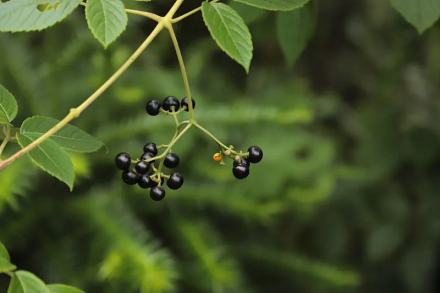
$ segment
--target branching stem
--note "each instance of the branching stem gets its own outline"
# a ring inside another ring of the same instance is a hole
[[[1,161],[1,154],[3,153],[4,149],[9,141],[11,137],[11,129],[9,125],[5,125],[3,129],[4,129],[5,135],[5,137],[1,145],[0,146],[0,163]]]

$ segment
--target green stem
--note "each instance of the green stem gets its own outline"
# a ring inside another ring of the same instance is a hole
[[[182,20],[195,13],[196,13],[202,9],[202,7],[199,7],[179,17],[175,18],[171,20],[172,23],[176,23]],[[211,3],[215,3],[220,1],[218,0],[214,0],[214,1],[209,2]]]
[[[178,42],[171,23],[169,23],[165,25],[169,32],[175,48],[176,53],[179,63],[181,69],[183,80],[185,87],[188,100],[188,103],[190,119],[189,118],[190,123],[193,123],[197,120],[195,120],[193,108],[191,94],[187,75],[183,59]]]
[[[5,125],[3,129],[4,129],[5,135],[5,137],[1,145],[0,146],[0,162],[1,160],[1,154],[2,154],[4,149],[9,141],[11,137],[11,130],[9,125]]]

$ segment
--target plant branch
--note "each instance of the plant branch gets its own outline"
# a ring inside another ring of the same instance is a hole
[[[171,20],[171,23],[176,23],[186,18],[191,15],[196,13],[202,9],[201,5],[200,7],[197,8],[179,17],[175,18]],[[219,0],[215,0],[213,1],[209,2],[211,3],[215,3],[221,1]]]
[[[0,163],[0,171],[1,171],[10,164],[17,159],[39,145],[40,144],[67,124],[72,120],[76,118],[112,84],[122,75],[125,71],[139,56],[148,46],[164,27],[163,23],[161,21],[142,44],[124,64],[94,93],[85,101],[81,105],[75,109],[71,109],[69,114],[55,126],[32,143],[27,146],[9,158],[5,160]]]
[[[151,19],[156,21],[159,22],[162,20],[162,17],[159,16],[153,13],[142,11],[135,10],[129,9],[125,9],[126,12],[132,14],[136,15],[140,15]],[[87,6],[87,4],[83,2],[82,2],[79,4],[85,7]]]
[[[189,118],[190,123],[194,123],[195,121],[191,95],[188,79],[183,59],[178,42],[171,23],[169,23],[166,27],[168,30],[172,39],[174,47],[175,47],[176,53],[179,63],[181,70],[184,83],[187,95],[189,111],[190,119]]]
[[[9,141],[11,137],[11,130],[10,125],[5,125],[3,128],[5,135],[5,137],[1,145],[0,146],[0,163],[1,161],[1,154],[2,154],[4,149]]]

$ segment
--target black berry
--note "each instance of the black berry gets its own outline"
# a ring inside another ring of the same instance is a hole
[[[146,110],[149,115],[154,116],[158,115],[160,112],[161,102],[157,100],[152,100],[147,103]]]
[[[118,169],[122,170],[126,170],[130,167],[131,163],[131,158],[129,154],[125,153],[120,153],[116,156],[115,161],[115,163]]]
[[[141,160],[147,161],[148,160],[154,157],[155,157],[155,155],[149,152],[144,153],[141,157]],[[150,163],[154,163],[154,159],[153,161],[147,162]]]
[[[237,165],[233,167],[233,175],[238,179],[245,179],[249,174],[249,168],[246,166],[241,164],[237,164]]]
[[[145,174],[141,176],[140,177],[138,183],[138,184],[141,188],[146,189],[150,188],[152,183],[152,180],[149,175]]]
[[[146,174],[148,172],[150,165],[150,163],[141,160],[137,164],[136,162],[135,168],[138,174]]]
[[[156,186],[157,187],[153,187],[150,192],[150,196],[154,201],[158,201],[162,200],[165,196],[165,191],[162,187]]]
[[[188,98],[186,96],[183,100],[182,98],[181,105],[182,109],[185,105],[186,106],[186,110],[184,110],[188,112],[189,110]],[[192,106],[194,110],[195,109],[196,103],[194,99],[192,98],[191,97],[192,102]]]
[[[178,155],[173,153],[168,153],[165,158],[164,161],[164,166],[170,169],[176,168],[179,164],[179,160],[180,162]]]
[[[164,99],[162,106],[165,111],[171,111],[171,107],[174,106],[174,111],[178,111],[180,107],[180,103],[178,99],[176,97],[172,96],[168,96],[168,97]]]
[[[249,156],[249,161],[252,163],[257,163],[261,161],[263,157],[263,153],[261,149],[262,148],[260,148],[256,146],[252,146],[248,148]]]
[[[155,143],[147,143],[144,147],[143,149],[144,153],[148,153],[147,152],[151,153],[155,156],[157,155],[158,151]]]
[[[250,167],[250,163],[248,158],[246,157],[241,157],[240,163],[236,161],[234,161],[233,165],[235,166],[239,164],[240,164],[244,165],[249,168]]]
[[[167,185],[170,189],[175,190],[179,189],[182,185],[184,181],[184,179],[182,175],[178,173],[172,173],[167,181]]]
[[[139,175],[135,173],[132,169],[128,169],[128,170],[123,171],[122,176],[123,181],[127,184],[130,185],[135,185],[137,182],[138,184],[139,176]]]

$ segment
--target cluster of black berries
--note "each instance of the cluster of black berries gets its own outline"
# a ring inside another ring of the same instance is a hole
[[[155,157],[158,153],[156,143],[149,143],[144,146],[143,150],[144,152],[140,159],[135,166],[135,171],[130,168],[132,162],[129,154],[125,153],[121,153],[116,156],[115,162],[118,169],[123,170],[122,175],[122,179],[126,184],[133,185],[138,184],[138,186],[144,189],[151,188],[150,192],[150,196],[153,200],[158,201],[162,200],[165,196],[165,191],[162,187],[164,183],[164,177],[161,175],[161,183],[158,184],[157,179],[157,175],[154,171],[149,172],[150,167],[155,161],[146,162],[148,160]],[[184,179],[182,175],[178,173],[171,173],[167,181],[167,185],[170,189],[175,190],[179,189],[183,185]],[[176,168],[179,164],[179,158],[177,154],[172,153],[168,153],[164,159],[163,165],[170,169]]]
[[[174,110],[176,113],[182,106],[182,108],[186,107],[185,111],[189,111],[188,100],[187,96],[180,101],[175,97],[173,96],[169,96],[164,99],[162,103],[158,100],[152,100],[147,103],[146,110],[149,115],[154,116],[159,115],[161,106],[163,110],[168,111]],[[193,109],[195,108],[195,100],[191,97]],[[171,108],[174,107],[174,109]]]
[[[233,175],[238,179],[244,179],[249,176],[250,168],[250,163],[254,164],[258,163],[262,160],[263,156],[263,152],[262,152],[261,148],[260,148],[256,146],[252,146],[248,148],[249,156],[247,157],[242,157],[240,158],[240,162],[236,161],[234,161],[233,166]]]

